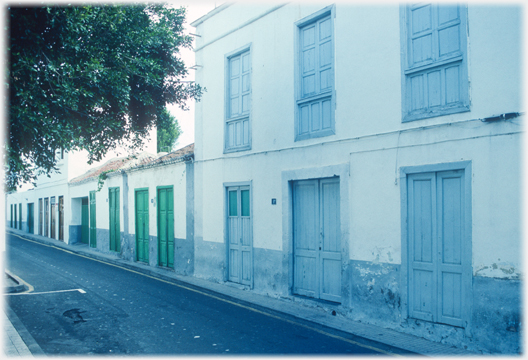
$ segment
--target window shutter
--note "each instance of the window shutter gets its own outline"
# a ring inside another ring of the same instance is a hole
[[[401,40],[406,42],[407,50],[404,54],[407,58],[401,63],[406,64],[404,86],[404,121],[409,121],[460,112],[469,111],[469,102],[466,53],[465,10],[463,6],[451,5],[447,6],[441,5],[421,4],[407,7],[405,12],[406,16],[404,23],[406,27],[407,39]]]

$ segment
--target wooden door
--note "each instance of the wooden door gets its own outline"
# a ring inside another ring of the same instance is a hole
[[[56,201],[55,197],[51,197],[50,208],[50,237],[54,239],[55,239],[56,235]]]
[[[293,183],[293,231],[294,253],[294,283],[293,292],[297,294],[341,303],[341,258],[340,217],[339,206],[340,202],[339,187],[339,180],[335,178],[297,181]]]
[[[58,214],[59,220],[58,218],[59,224],[59,240],[64,241],[64,197],[59,195],[58,212],[59,216]]]
[[[136,257],[138,261],[149,263],[149,219],[148,196],[148,190],[136,190],[135,195],[135,207],[136,211],[135,218],[136,250]]]
[[[90,232],[89,237],[90,247],[96,248],[97,246],[97,241],[96,234],[97,236],[96,219],[96,200],[95,191],[90,191],[89,196],[89,206],[90,214],[89,219],[90,217],[89,224],[90,222],[89,231]]]
[[[251,286],[253,279],[252,250],[252,229],[250,191],[250,186],[242,186],[238,187],[230,187],[227,189],[228,213],[227,221],[228,255],[228,279],[230,281]]]
[[[158,195],[158,259],[159,265],[174,268],[174,215],[173,192],[172,187],[163,187],[157,189]]]
[[[89,243],[90,226],[89,228],[89,200],[86,196],[85,198],[82,198],[81,217],[81,242],[85,244]]]
[[[41,197],[38,201],[38,235],[43,235],[43,201]]]
[[[44,236],[48,237],[49,235],[49,220],[50,222],[49,213],[49,198],[44,198]]]
[[[109,188],[109,222],[110,250],[118,252],[120,251],[120,213],[119,209],[120,199],[120,191],[118,187],[114,188]]]
[[[462,284],[470,283],[471,271],[467,272],[471,259],[470,254],[466,254],[465,213],[466,200],[464,170],[435,172],[408,175],[408,262],[409,315],[413,318],[464,327],[469,315],[467,296],[468,287]]]
[[[34,232],[34,204],[32,203],[28,203],[27,206],[27,216],[28,232],[31,234],[35,233]]]

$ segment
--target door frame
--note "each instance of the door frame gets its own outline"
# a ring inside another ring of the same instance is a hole
[[[229,200],[228,195],[229,188],[236,187],[249,187],[250,205],[250,228],[251,236],[250,234],[251,262],[251,279],[250,284],[245,284],[239,283],[242,285],[249,286],[252,290],[254,286],[254,262],[253,239],[253,189],[252,180],[247,181],[235,182],[226,182],[223,184],[224,188],[224,215],[223,213],[225,230],[224,233],[225,255],[226,266],[224,268],[224,281],[229,281],[229,235],[228,228],[229,230],[228,218],[229,210],[228,208],[229,204]]]
[[[147,240],[150,246],[150,209],[148,208],[149,190],[148,186],[143,188],[134,188],[134,217],[135,239],[135,243],[136,249],[135,260],[141,262],[138,257],[139,253],[138,248],[138,240],[137,233],[138,235],[137,208],[137,192],[147,191],[147,212],[148,216],[147,219],[148,235],[147,233],[148,238]],[[143,263],[149,264],[150,260],[150,255],[149,251],[150,247],[148,245],[147,252],[147,261]]]
[[[338,177],[339,183],[340,205],[339,203],[340,219],[341,255],[342,264],[341,269],[344,269],[350,260],[349,251],[349,243],[350,239],[349,228],[349,197],[350,165],[347,161],[347,163],[328,166],[282,171],[281,176],[282,200],[282,229],[283,233],[282,250],[288,261],[283,263],[283,273],[288,275],[288,294],[293,296],[294,276],[293,217],[293,181]],[[348,285],[350,282],[349,272],[342,270],[341,277],[341,304],[348,304],[351,297],[351,290]]]
[[[400,282],[402,306],[402,321],[409,319],[408,273],[409,269],[408,262],[408,210],[407,201],[408,195],[407,186],[408,175],[431,172],[437,173],[445,171],[460,170],[464,171],[465,206],[464,211],[465,220],[463,225],[465,237],[464,244],[464,253],[469,255],[469,259],[463,266],[463,274],[470,275],[463,277],[462,286],[467,289],[464,300],[467,305],[466,310],[465,319],[467,326],[465,326],[466,334],[470,334],[472,306],[472,218],[472,196],[471,192],[472,172],[472,165],[471,161],[456,162],[422,165],[400,167],[400,182],[401,222],[401,263]]]

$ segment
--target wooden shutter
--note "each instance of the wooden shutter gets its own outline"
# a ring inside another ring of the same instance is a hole
[[[465,7],[454,5],[421,4],[407,7],[407,37],[406,84],[405,99],[407,117],[415,118],[436,116],[466,110],[468,105],[467,67],[466,52],[465,11]]]
[[[250,145],[250,134],[249,123],[251,82],[250,71],[250,52],[246,51],[241,54],[229,58],[228,63],[228,90],[229,97],[226,124],[226,149],[239,148],[244,148]]]
[[[299,54],[300,90],[300,98],[298,102],[298,114],[297,135],[303,138],[308,138],[314,135],[329,135],[333,132],[332,93],[334,85],[333,62],[333,28],[331,16],[326,16],[300,28]]]

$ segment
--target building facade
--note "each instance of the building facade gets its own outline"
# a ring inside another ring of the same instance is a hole
[[[444,5],[429,4],[376,6],[276,4],[234,4],[222,5],[191,24],[196,28],[196,81],[208,89],[195,109],[195,225],[194,276],[215,281],[236,283],[258,293],[289,298],[315,306],[330,306],[345,316],[473,350],[510,353],[520,352],[521,310],[521,126],[524,115],[521,103],[521,11],[516,6]]]
[[[136,261],[173,270],[178,274],[191,275],[193,270],[193,174],[193,143],[175,152],[155,155],[144,153],[128,157],[112,159],[80,176],[68,180],[68,154],[64,154],[58,165],[62,173],[39,178],[36,187],[27,191],[7,194],[7,227],[58,240],[70,244],[84,244],[101,252],[115,255],[125,260]]]

